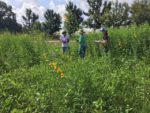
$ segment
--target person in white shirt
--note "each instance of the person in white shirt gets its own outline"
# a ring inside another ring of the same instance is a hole
[[[61,35],[60,40],[62,44],[63,54],[67,51],[70,51],[69,38],[69,36],[67,36],[67,32],[65,31],[63,31],[62,33],[62,37]]]

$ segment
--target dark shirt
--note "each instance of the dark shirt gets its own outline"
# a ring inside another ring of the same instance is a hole
[[[109,36],[107,35],[106,34],[103,38],[103,40],[105,40],[109,41]]]
[[[103,38],[103,40],[107,40],[107,44],[105,44],[104,49],[105,47],[105,52],[108,52],[109,50],[109,41],[110,39],[108,35],[105,35]]]

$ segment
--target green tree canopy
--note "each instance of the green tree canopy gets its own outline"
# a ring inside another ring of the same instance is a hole
[[[45,21],[43,25],[44,25],[44,29],[47,33],[51,35],[56,32],[60,30],[61,28],[61,16],[53,11],[54,10],[49,10],[49,9],[45,12],[44,16],[46,21]]]
[[[81,9],[80,8],[76,8],[78,7],[71,2],[69,2],[66,7],[66,10],[67,12],[64,17],[65,17],[65,24],[64,22],[65,28],[69,34],[73,34],[74,33],[78,30],[80,26],[83,21],[83,16],[82,18],[83,13]]]
[[[111,26],[116,27],[129,25],[132,21],[131,18],[130,10],[130,6],[126,3],[119,3],[118,0],[116,0],[116,1],[112,3],[112,7],[110,11],[106,13],[102,16],[101,15],[101,20],[103,20],[103,24],[106,26],[110,27]]]
[[[16,20],[16,16],[14,12],[12,10],[12,6],[8,6],[5,2],[0,1],[0,29],[2,30],[7,29],[12,32],[13,31],[14,32],[15,31],[19,32],[17,31],[21,31],[21,27],[22,28],[20,24],[18,24]]]
[[[83,23],[88,27],[96,29],[100,28],[103,23],[103,20],[101,18],[103,15],[109,11],[110,11],[111,7],[111,2],[104,1],[103,3],[103,0],[87,0],[88,3],[90,8],[89,7],[89,11],[87,13],[83,13],[87,16],[88,16],[88,19]]]
[[[132,17],[133,21],[138,25],[140,25],[140,24],[148,22],[150,25],[150,6],[147,2],[146,0],[141,0],[143,1],[135,1],[132,5],[131,9]]]
[[[34,13],[33,13],[31,9],[26,9],[26,11],[25,16],[22,16],[23,19],[25,23],[24,26],[27,31],[30,31],[33,27],[33,26],[37,21],[39,17],[39,16]]]

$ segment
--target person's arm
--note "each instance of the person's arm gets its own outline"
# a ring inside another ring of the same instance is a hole
[[[61,37],[60,40],[62,43],[66,43],[67,41]]]
[[[103,45],[107,44],[108,41],[106,40],[102,40],[104,41],[100,41],[100,44],[104,44]]]

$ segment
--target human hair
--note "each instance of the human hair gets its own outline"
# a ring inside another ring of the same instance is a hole
[[[64,31],[62,33],[63,35],[67,33],[68,32]]]

